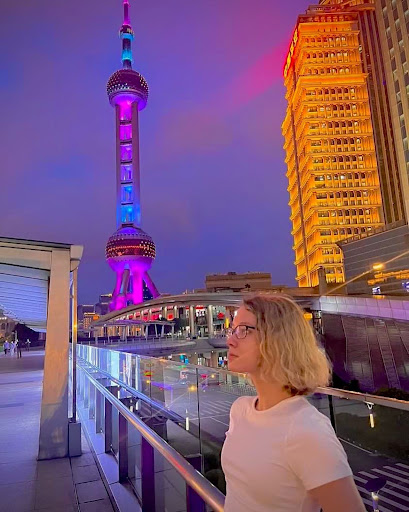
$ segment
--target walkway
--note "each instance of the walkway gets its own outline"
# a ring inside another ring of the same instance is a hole
[[[58,459],[43,461],[37,461],[44,355],[44,350],[32,350],[28,352],[24,351],[21,359],[0,354],[0,512],[29,512],[33,511],[56,512],[110,512],[114,510],[94,459],[84,435],[82,441],[83,455],[75,458]]]

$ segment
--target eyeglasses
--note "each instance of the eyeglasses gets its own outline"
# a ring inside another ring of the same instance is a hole
[[[226,330],[226,336],[229,338],[235,335],[237,339],[244,339],[248,335],[248,331],[251,330],[256,330],[256,328],[252,326],[244,325],[238,325],[238,326],[234,328],[230,328]]]

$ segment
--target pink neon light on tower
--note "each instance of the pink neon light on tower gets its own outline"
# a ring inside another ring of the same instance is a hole
[[[122,43],[122,68],[111,75],[108,81],[107,90],[110,103],[115,109],[116,125],[117,231],[109,238],[106,248],[106,256],[108,263],[116,274],[116,282],[110,307],[111,310],[118,310],[130,304],[137,304],[143,301],[143,283],[144,281],[154,298],[160,295],[148,274],[155,257],[155,245],[151,237],[141,229],[140,192],[139,135],[139,111],[146,107],[148,96],[148,85],[143,76],[132,69],[132,53],[131,44],[134,36],[129,17],[129,0],[123,0],[124,18],[120,31]]]

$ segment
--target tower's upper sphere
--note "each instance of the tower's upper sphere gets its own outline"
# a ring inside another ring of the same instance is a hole
[[[144,77],[139,73],[131,69],[122,69],[113,73],[109,79],[107,85],[107,92],[111,104],[115,103],[115,97],[123,93],[127,94],[131,93],[137,96],[138,106],[138,110],[142,110],[146,106],[148,98],[148,85]]]
[[[110,264],[122,262],[137,262],[146,269],[150,267],[156,255],[156,250],[155,245],[151,237],[140,228],[133,226],[123,226],[114,233],[108,240],[106,247],[106,258]]]

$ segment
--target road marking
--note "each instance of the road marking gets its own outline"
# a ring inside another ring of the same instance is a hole
[[[221,421],[215,418],[212,418],[213,420],[218,422],[228,427],[229,427],[229,424]]]
[[[380,491],[380,495],[385,492],[391,494],[396,497],[400,498],[402,500],[409,502],[409,497],[403,495],[403,494],[395,492],[395,491],[386,487],[385,487]]]
[[[395,465],[406,468],[407,469],[409,469],[409,466],[405,464],[401,463],[398,463]]]
[[[339,436],[340,441],[341,441],[353,447],[358,449],[371,455],[374,455],[374,453],[370,451],[356,445],[340,437]]]
[[[408,487],[404,487],[401,485],[389,480],[387,480],[388,485],[389,485],[402,490],[406,492],[408,491]],[[371,479],[375,478],[374,477],[374,475],[366,472],[364,471],[362,471],[358,474],[361,474],[365,476],[367,476]],[[377,474],[376,476],[378,476]]]
[[[382,475],[390,477],[395,479],[401,482],[408,483],[409,483],[408,479],[405,479],[392,474],[384,471],[380,469],[376,468],[375,467],[372,471],[382,474]]]
[[[395,506],[399,508],[399,510],[404,511],[405,511],[409,510],[409,508],[386,497],[382,495],[379,499],[379,502],[384,502],[393,506]],[[366,489],[359,486],[357,486],[357,489],[362,492],[364,493],[368,493],[369,491],[366,490]]]
[[[370,499],[362,498],[362,501],[366,504],[371,506],[371,510],[373,510],[372,505],[372,501],[368,500]],[[394,512],[387,508],[382,506],[379,506],[379,511],[382,512]]]
[[[406,472],[396,468],[389,466],[385,466],[383,467],[389,469],[387,470],[392,470],[398,473],[406,476],[409,477],[409,474],[406,470]]]

